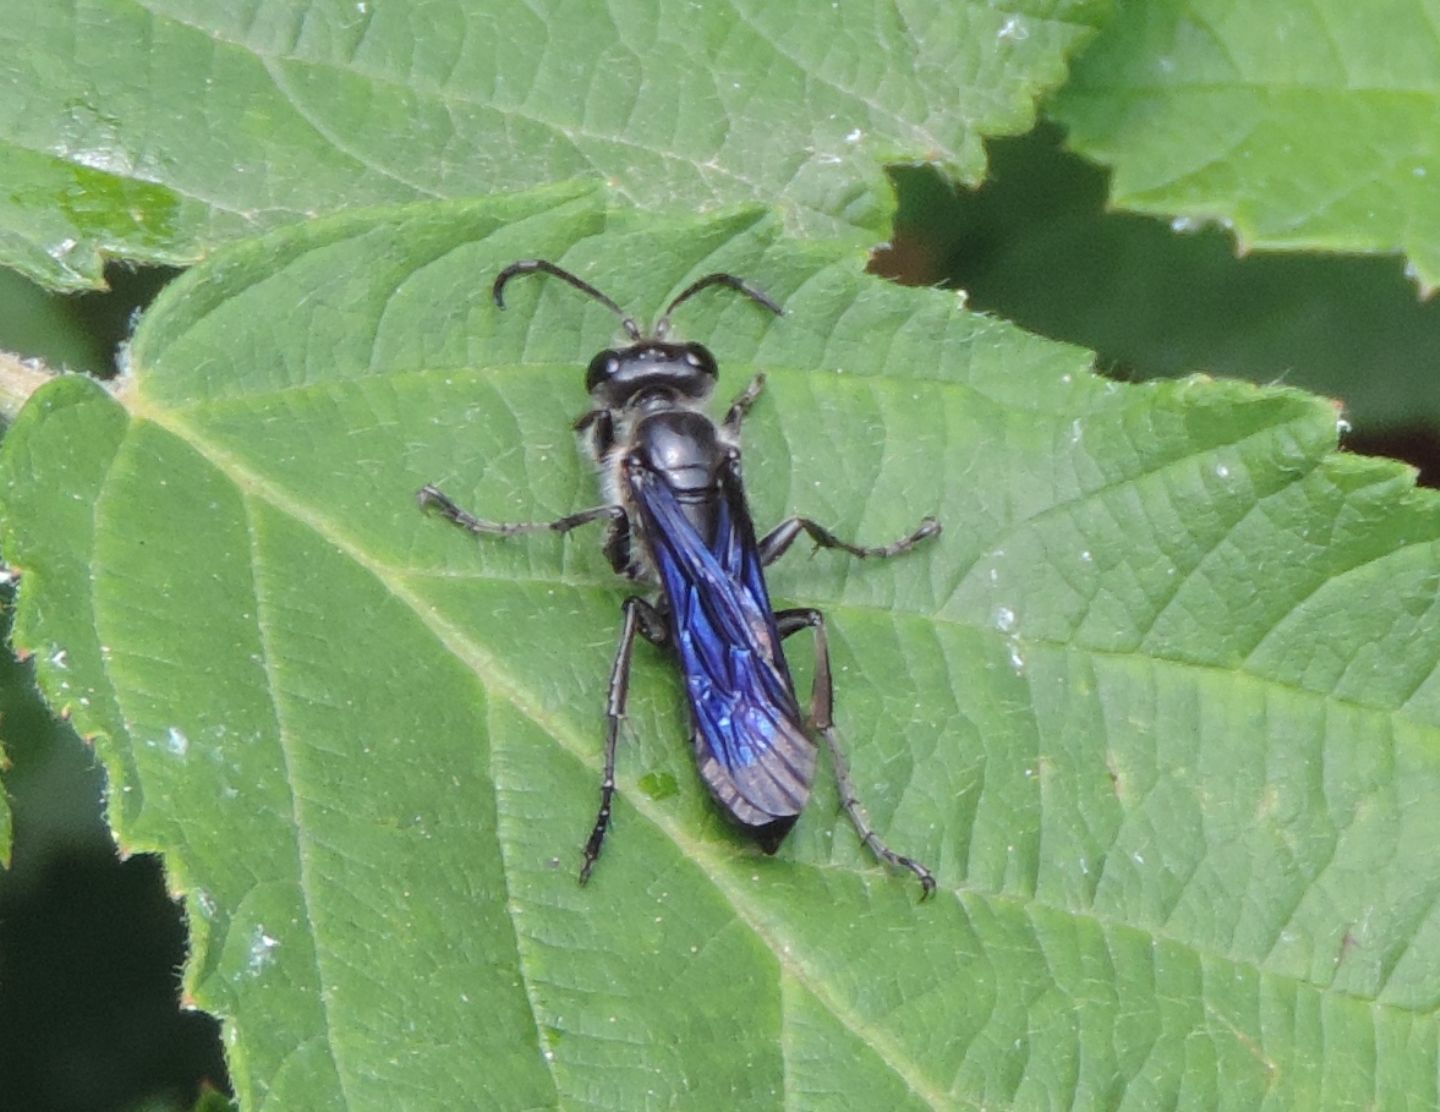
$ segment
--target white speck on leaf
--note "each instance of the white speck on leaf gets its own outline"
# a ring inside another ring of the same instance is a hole
[[[1029,31],[1024,25],[1022,20],[1018,17],[1010,17],[997,33],[997,40],[1019,42],[1029,39]]]
[[[279,940],[268,934],[262,926],[257,926],[252,935],[246,972],[253,976],[259,974],[274,961],[275,953],[280,944]]]

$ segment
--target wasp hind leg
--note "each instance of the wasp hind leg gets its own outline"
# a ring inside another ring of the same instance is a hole
[[[922,900],[932,895],[937,887],[934,876],[926,866],[914,859],[894,851],[884,842],[871,824],[863,806],[856,795],[853,782],[833,724],[833,683],[824,614],[815,608],[798,608],[775,612],[776,623],[782,639],[805,628],[813,629],[815,637],[816,659],[811,701],[811,720],[824,740],[832,762],[843,808],[861,840],[876,858],[890,866],[907,870],[918,878],[922,887]]]
[[[654,644],[664,644],[668,638],[667,625],[663,612],[639,596],[630,596],[623,604],[622,628],[609,682],[606,716],[606,735],[600,807],[583,852],[583,860],[578,882],[583,885],[587,883],[595,863],[600,855],[611,820],[613,799],[615,791],[615,766],[620,724],[626,713],[632,653],[637,634]]]

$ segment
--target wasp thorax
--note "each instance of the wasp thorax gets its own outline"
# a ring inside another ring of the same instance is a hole
[[[647,467],[664,476],[665,482],[679,493],[712,489],[716,484],[718,471],[725,457],[725,450],[718,438],[715,427],[703,414],[690,410],[669,408],[660,410],[641,419],[634,431],[635,452]]]
[[[717,370],[714,358],[704,346],[694,343],[676,343],[648,340],[624,348],[603,350],[592,359],[587,370],[586,387],[597,402],[608,407],[621,407],[638,394],[662,390],[668,391],[681,398],[699,400],[708,396],[715,382]]]

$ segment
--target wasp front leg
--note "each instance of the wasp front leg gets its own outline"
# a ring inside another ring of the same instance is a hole
[[[733,401],[726,414],[723,424],[724,431],[733,440],[738,442],[742,423],[745,417],[765,387],[766,381],[764,374],[757,374],[742,392]]]
[[[618,505],[597,506],[547,522],[494,522],[478,518],[463,509],[435,486],[426,484],[416,495],[422,509],[433,508],[449,521],[477,535],[495,535],[508,536],[526,533],[546,531],[565,533],[578,527],[600,520],[616,521],[624,518],[624,509]]]

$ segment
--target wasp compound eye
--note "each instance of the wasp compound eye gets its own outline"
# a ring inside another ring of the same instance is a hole
[[[606,349],[597,354],[589,364],[586,376],[586,392],[593,392],[597,386],[614,378],[621,366],[621,360],[620,353],[612,349]]]
[[[697,343],[689,343],[684,346],[684,359],[689,366],[713,379],[718,375],[717,365],[713,356],[706,347]]]

